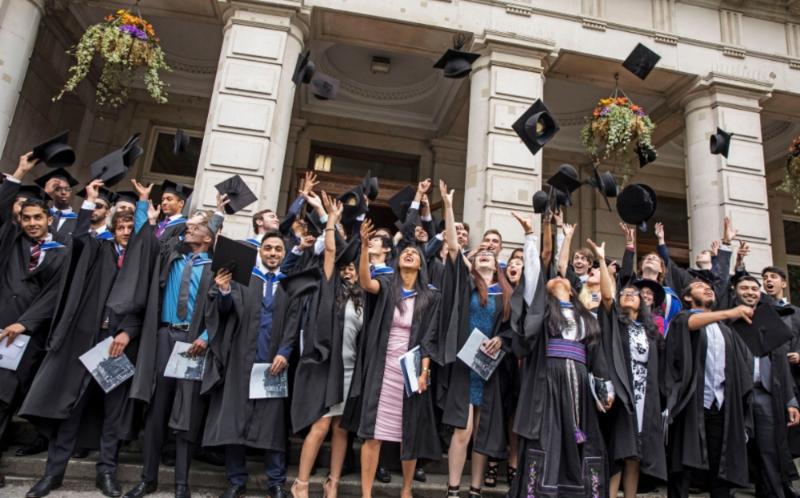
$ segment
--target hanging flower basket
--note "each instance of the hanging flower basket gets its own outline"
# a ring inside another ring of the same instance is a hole
[[[800,136],[793,140],[787,159],[786,170],[782,184],[779,186],[779,190],[789,193],[793,197],[795,204],[795,212],[800,212]]]
[[[171,70],[165,61],[165,56],[160,46],[160,41],[149,22],[127,10],[119,10],[113,15],[107,16],[103,22],[88,27],[78,43],[72,50],[77,62],[69,69],[70,76],[61,91],[53,100],[59,100],[67,92],[72,92],[88,73],[95,55],[102,59],[102,69],[96,92],[96,100],[99,105],[116,108],[127,100],[131,86],[140,70],[144,71],[143,79],[145,88],[153,100],[159,103],[167,103],[166,85],[160,78],[159,72]]]
[[[652,132],[655,126],[642,107],[635,104],[619,90],[615,90],[613,96],[600,100],[581,131],[582,142],[585,149],[595,162],[599,162],[603,160],[613,160],[622,161],[625,165],[627,177],[630,173],[630,167],[633,162],[643,155],[650,156],[649,162],[655,159],[656,152],[651,142]]]

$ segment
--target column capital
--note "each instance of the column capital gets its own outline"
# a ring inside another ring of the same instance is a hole
[[[310,34],[310,29],[307,15],[301,8],[302,1],[296,0],[260,1],[256,0],[234,0],[229,3],[227,9],[222,13],[226,31],[232,25],[245,25],[272,29],[287,32],[296,38],[304,45]]]
[[[497,65],[541,73],[545,72],[549,64],[548,58],[556,52],[555,45],[552,41],[544,39],[490,30],[485,30],[482,34],[478,35],[473,39],[470,50],[476,52],[482,52],[484,56],[477,61],[474,69],[479,69],[488,65]]]
[[[680,101],[686,114],[699,107],[714,106],[720,105],[748,110],[760,111],[760,103],[772,96],[773,83],[739,76],[711,72],[704,76],[698,78],[678,95],[672,96]]]
[[[28,2],[39,10],[40,14],[44,15],[45,13],[45,0],[27,0]]]

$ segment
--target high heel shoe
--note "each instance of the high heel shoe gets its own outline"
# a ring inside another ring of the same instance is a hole
[[[446,497],[459,497],[459,486],[454,486],[448,485],[447,493]]]
[[[290,489],[291,494],[293,498],[308,498],[308,491],[309,485],[308,481],[302,481],[298,479],[295,479]]]
[[[323,498],[337,498],[339,479],[335,479],[328,475],[323,485]]]

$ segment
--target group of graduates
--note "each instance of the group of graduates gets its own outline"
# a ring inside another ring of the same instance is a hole
[[[25,496],[42,497],[61,486],[68,462],[77,449],[98,449],[96,485],[106,497],[124,495],[116,476],[120,446],[139,437],[142,442],[142,480],[123,496],[134,498],[156,492],[163,446],[174,438],[175,496],[190,497],[189,468],[201,447],[222,453],[229,487],[221,497],[232,498],[246,494],[248,452],[262,455],[269,497],[310,496],[309,480],[322,444],[330,436],[330,470],[321,492],[335,498],[348,451],[359,441],[362,496],[371,497],[374,479],[387,473],[379,464],[382,442],[399,443],[403,498],[412,497],[412,481],[424,478],[424,462],[448,457],[448,496],[458,496],[469,456],[469,497],[498,482],[498,462],[506,461],[510,497],[635,496],[640,476],[667,484],[670,498],[687,497],[695,474],[716,498],[754,482],[757,497],[794,497],[791,481],[798,478],[792,458],[800,448],[792,427],[800,423],[796,380],[800,367],[800,313],[786,300],[787,277],[783,268],[765,267],[758,278],[745,271],[746,242],[732,249],[737,232],[726,218],[719,243],[698,255],[695,268],[683,269],[670,259],[662,225],[654,225],[659,249],[636,260],[636,227],[621,223],[627,245],[620,263],[605,255],[605,244],[592,241],[571,253],[575,226],[565,223],[560,203],[542,213],[542,234],[534,230],[534,219],[516,215],[525,243],[502,262],[503,234],[491,228],[478,238],[453,216],[453,192],[440,180],[442,222],[431,217],[431,180],[406,189],[394,230],[373,225],[368,212],[378,193],[378,180],[370,177],[338,199],[316,191],[316,177],[310,172],[284,218],[267,209],[253,214],[253,236],[240,243],[256,247],[256,261],[244,281],[232,265],[212,270],[218,235],[238,191],[219,194],[216,210],[184,214],[191,188],[167,181],[155,206],[151,188],[133,180],[133,192],[111,193],[98,178],[83,186],[80,211],[71,210],[76,181],[61,168],[36,181],[42,188],[23,184],[38,160],[26,153],[0,187],[0,341],[10,347],[21,334],[31,337],[16,370],[0,369],[0,433],[15,414],[31,422],[48,442],[45,474]],[[109,357],[127,356],[135,367],[134,377],[105,393],[78,358],[110,337]],[[189,357],[206,356],[201,380],[177,379],[163,375],[171,353],[178,342],[190,343]],[[251,397],[251,377],[256,365],[265,365],[269,376],[289,375],[288,397]],[[503,358],[487,379],[458,357],[474,330],[486,336],[479,349],[488,358]],[[287,451],[291,435],[303,437],[298,474],[287,491]],[[400,361],[416,350],[413,380]]]

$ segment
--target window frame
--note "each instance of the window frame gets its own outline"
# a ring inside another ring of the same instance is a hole
[[[145,150],[145,160],[142,175],[143,182],[159,185],[165,180],[169,180],[186,185],[193,186],[200,166],[199,161],[194,176],[187,176],[171,175],[152,171],[154,157],[159,134],[165,134],[174,136],[178,129],[177,127],[156,125],[152,126],[148,134],[147,146]],[[183,129],[184,133],[191,138],[195,138],[204,139],[204,130]]]

